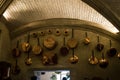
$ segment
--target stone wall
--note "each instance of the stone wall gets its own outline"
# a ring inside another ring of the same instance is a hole
[[[34,52],[30,52],[30,56],[32,59],[33,64],[29,66],[25,65],[25,59],[27,56],[27,54],[23,52],[22,53],[20,57],[18,59],[18,65],[20,66],[21,70],[20,74],[16,75],[11,74],[12,78],[12,80],[30,80],[30,78],[33,74],[33,71],[36,70],[52,70],[65,69],[69,69],[71,72],[71,80],[86,80],[86,79],[90,80],[94,77],[100,77],[104,79],[105,80],[117,80],[119,79],[120,65],[120,61],[116,54],[113,58],[112,56],[111,58],[106,55],[106,51],[110,48],[109,40],[113,41],[112,42],[112,46],[116,48],[118,52],[120,51],[119,46],[120,48],[119,41],[113,36],[109,36],[111,35],[106,32],[104,34],[104,30],[99,32],[93,29],[90,29],[91,26],[86,25],[88,26],[85,27],[79,28],[78,24],[77,27],[72,27],[68,24],[66,27],[66,25],[62,25],[62,27],[57,25],[38,28],[31,30],[29,30],[20,35],[15,37],[12,39],[10,39],[9,32],[6,28],[4,24],[0,23],[1,34],[0,39],[0,60],[9,62],[13,65],[15,65],[15,59],[12,55],[11,51],[16,45],[17,40],[20,40],[20,42],[19,46],[21,47],[21,43],[25,42],[27,39],[27,33],[30,32],[31,36],[30,40],[30,44],[33,46],[38,43],[37,42],[36,39],[32,37],[32,34],[37,32],[39,33],[43,32],[46,34],[43,36],[39,36],[40,40],[40,43],[43,48],[43,54],[49,52],[53,51],[53,52],[57,53],[58,57],[58,64],[54,65],[43,65],[41,60],[41,56],[37,56],[32,53]],[[69,59],[72,55],[72,51],[70,48],[69,54],[66,56],[61,56],[59,50],[63,44],[64,30],[67,29],[69,30],[69,34],[70,35],[66,36],[66,41],[71,38],[71,32],[72,28],[74,28],[74,39],[75,37],[78,41],[78,46],[75,48],[74,52],[79,58],[78,63],[74,64],[69,63]],[[99,60],[101,57],[101,53],[104,52],[105,54],[105,58],[107,58],[109,60],[109,64],[107,68],[103,69],[104,68],[99,67],[99,64],[95,65],[90,64],[88,60],[90,58],[92,51],[93,49],[95,53],[95,55]],[[47,37],[50,36],[54,37],[58,44],[55,49],[51,50],[46,49],[43,45],[43,39]],[[98,42],[97,43],[97,38],[98,34],[100,37],[100,42],[104,44],[104,48],[102,52],[97,51],[95,48],[95,47]],[[85,37],[85,32],[87,32],[91,42],[89,45],[85,45],[84,46],[83,41]],[[56,33],[56,29],[59,29],[61,33],[61,35],[57,36]],[[51,29],[53,33],[51,34],[47,34],[47,32],[50,28]],[[82,24],[81,26],[83,26]],[[101,28],[100,30],[102,30]]]

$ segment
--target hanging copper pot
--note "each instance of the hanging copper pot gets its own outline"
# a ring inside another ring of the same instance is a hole
[[[52,32],[52,29],[48,29],[47,32],[48,34],[52,34],[53,30]]]
[[[60,29],[56,29],[55,35],[58,36],[62,35],[61,34],[61,33]]]
[[[29,42],[30,36],[29,32],[28,35],[27,42],[23,42],[22,44],[22,48],[23,52],[27,53],[28,52],[31,50],[31,46]]]
[[[92,55],[89,59],[89,63],[92,64],[98,64],[98,60],[94,55],[94,51],[92,49]]]
[[[74,53],[74,49],[72,49],[72,58],[71,56],[69,60],[71,64],[76,64],[78,61],[78,55],[77,57]]]
[[[13,68],[13,72],[12,70],[13,74],[15,74],[16,75],[20,73],[21,70],[18,64],[18,61],[16,57],[16,62],[14,67]]]
[[[107,55],[110,57],[114,57],[117,53],[117,52],[116,48],[112,47],[112,43],[110,39],[110,48],[107,52]]]
[[[36,32],[32,33],[32,37],[35,38],[39,37],[38,36],[38,33],[34,33]]]
[[[40,45],[39,37],[37,37],[37,40],[38,44],[34,46],[33,45],[32,52],[36,55],[40,55],[42,52],[42,47]]]
[[[45,65],[54,65],[58,63],[58,57],[56,53],[52,52],[47,52],[49,53],[45,53],[42,58],[42,63]]]
[[[65,36],[63,39],[63,45],[60,49],[60,51],[61,55],[65,56],[66,55],[69,53],[69,49],[65,44]]]
[[[102,53],[102,57],[99,61],[99,66],[102,68],[107,68],[108,64],[109,64],[108,60],[104,58],[104,53]]]
[[[65,29],[63,33],[65,35],[63,36],[68,36],[69,34],[69,29]]]
[[[76,48],[78,44],[78,42],[74,37],[74,29],[72,29],[72,35],[71,40],[70,38],[67,42],[68,47],[71,48]]]
[[[25,64],[27,65],[31,65],[32,63],[32,59],[30,57],[29,52],[26,53],[28,54],[25,60]]]
[[[43,55],[42,59],[42,63],[45,65],[48,65],[50,62],[49,58],[47,57],[49,56]]]
[[[90,43],[90,40],[87,34],[87,32],[85,32],[85,38],[83,42],[86,46],[87,45]]]
[[[99,37],[100,36],[97,36],[98,42],[97,46],[96,44],[96,48],[98,51],[102,51],[104,49],[104,45],[100,42]]]
[[[50,37],[45,38],[43,44],[47,49],[54,49],[56,47],[57,43],[54,38],[49,36]]]
[[[13,57],[19,57],[21,54],[21,52],[19,48],[19,39],[17,42],[16,48],[13,49],[12,52]]]
[[[120,51],[117,55],[117,56],[120,60]]]

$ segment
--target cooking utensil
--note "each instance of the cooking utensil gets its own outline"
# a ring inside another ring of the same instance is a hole
[[[35,38],[39,37],[38,36],[38,33],[34,33],[36,32],[32,33],[32,37]]]
[[[50,62],[49,58],[47,57],[49,56],[43,55],[42,59],[42,63],[45,65],[48,65]]]
[[[58,57],[56,53],[52,52],[48,52],[48,53],[43,55],[42,62],[44,65],[53,65],[58,63]]]
[[[31,65],[32,63],[32,59],[30,57],[29,52],[26,53],[28,54],[26,59],[25,60],[25,64],[27,65]]]
[[[102,68],[106,68],[108,65],[109,64],[108,60],[104,58],[104,53],[102,53],[102,57],[99,61],[99,66]]]
[[[45,32],[44,31],[40,31],[39,35],[42,36],[46,35],[45,34]]]
[[[52,29],[48,29],[47,32],[48,34],[52,34]]]
[[[96,44],[96,48],[98,51],[102,51],[104,49],[104,45],[100,42],[99,37],[100,36],[97,36],[98,42],[97,46]]]
[[[47,49],[54,49],[56,47],[57,43],[53,37],[49,36],[50,37],[45,38],[43,44]]]
[[[18,64],[18,61],[16,57],[16,62],[14,67],[13,70],[13,74],[17,75],[18,74],[19,74],[21,70]]]
[[[76,64],[78,62],[78,58],[74,53],[74,49],[72,49],[72,58],[71,56],[69,60],[71,64]]]
[[[13,57],[19,57],[21,54],[21,52],[19,48],[19,39],[17,42],[16,48],[13,49],[12,52]]]
[[[63,45],[60,49],[60,51],[61,55],[65,56],[66,55],[69,53],[69,49],[65,44],[65,36],[63,39]]]
[[[58,62],[58,57],[56,53],[54,53],[54,54],[51,58],[51,60],[53,64],[57,64]]]
[[[30,33],[28,33],[28,35],[27,42],[23,42],[22,44],[22,48],[23,52],[27,53],[28,52],[30,51],[31,47],[30,42],[29,44],[30,37]]]
[[[69,48],[76,48],[78,44],[78,42],[74,37],[74,29],[72,29],[72,38],[67,41],[67,44]]]
[[[87,45],[90,43],[90,39],[89,39],[86,31],[85,34],[84,44]]]
[[[55,35],[58,36],[62,35],[61,34],[61,33],[60,29],[56,29]]]
[[[117,56],[120,60],[120,51],[117,55]]]
[[[117,52],[116,48],[112,47],[112,43],[110,39],[109,42],[110,40],[110,48],[107,52],[107,55],[110,57],[114,57],[117,53]]]
[[[69,34],[69,30],[67,29],[65,29],[63,34],[65,35],[63,36],[68,36]]]
[[[98,59],[94,56],[94,51],[92,49],[92,55],[89,59],[90,64],[97,64],[98,63]]]
[[[33,46],[32,50],[35,55],[40,55],[42,52],[42,47],[40,45],[39,37],[37,37],[37,42],[39,43],[35,46]]]

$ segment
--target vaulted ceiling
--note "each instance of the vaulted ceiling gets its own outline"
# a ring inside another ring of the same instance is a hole
[[[83,20],[95,23],[102,26],[98,28],[101,28],[110,32],[115,33],[119,32],[120,28],[119,21],[120,23],[120,8],[119,3],[120,5],[120,0],[0,0],[0,9],[4,12],[2,13],[1,11],[1,13],[6,20],[7,26],[10,31],[15,30],[27,24],[35,21],[48,19],[57,18],[65,18],[76,19]],[[2,8],[2,5],[4,7]],[[6,2],[7,4],[4,3]],[[10,2],[7,2],[8,1]],[[10,6],[7,6],[8,5]]]

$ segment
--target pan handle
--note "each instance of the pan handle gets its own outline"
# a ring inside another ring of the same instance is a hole
[[[100,41],[99,36],[97,36],[97,40],[99,44]]]
[[[38,43],[38,45],[40,45],[39,36],[37,39]]]
[[[72,55],[74,58],[74,47],[72,50]]]
[[[72,38],[74,38],[74,29],[72,29]]]
[[[27,38],[27,43],[29,43],[30,37],[30,33],[28,33]]]
[[[63,44],[65,47],[65,36],[63,39]]]
[[[112,47],[112,43],[111,40],[109,40],[110,44],[110,49]]]
[[[85,36],[87,39],[88,35],[87,32],[85,32]]]
[[[102,58],[104,61],[104,53],[102,53]]]
[[[94,50],[92,50],[92,58],[94,62],[94,56],[95,58],[94,54]]]

